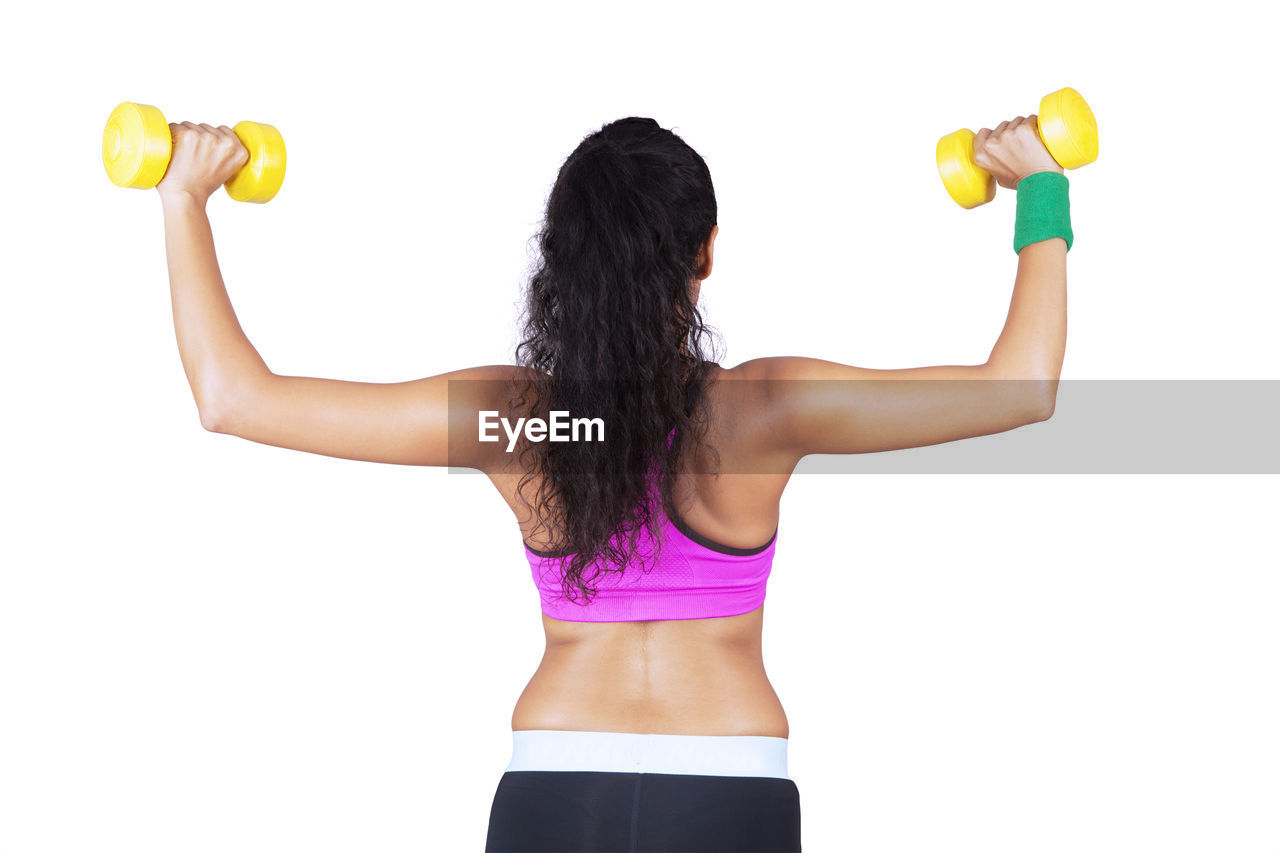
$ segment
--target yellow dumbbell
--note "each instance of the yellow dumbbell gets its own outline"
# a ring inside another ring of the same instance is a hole
[[[104,165],[110,180],[119,187],[154,188],[165,175],[172,153],[172,137],[169,125],[160,110],[152,106],[124,101],[113,110],[104,129],[102,153]],[[233,200],[261,203],[271,200],[279,190],[284,179],[286,154],[283,138],[273,125],[242,120],[232,128],[249,153],[249,161],[223,185],[226,191]]]
[[[1083,97],[1074,88],[1066,87],[1044,96],[1040,103],[1037,121],[1039,135],[1052,157],[1065,169],[1075,169],[1092,162],[1098,158],[1098,131],[1095,117]],[[951,198],[962,207],[969,209],[985,204],[994,198],[996,187],[995,179],[975,162],[973,145],[976,134],[966,128],[942,137],[937,144],[936,157],[939,174]]]

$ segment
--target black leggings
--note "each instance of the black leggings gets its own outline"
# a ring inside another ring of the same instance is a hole
[[[801,850],[799,795],[794,781],[785,778],[584,771],[508,771],[501,777],[492,806],[485,853],[638,853],[644,851],[679,853],[792,853]]]

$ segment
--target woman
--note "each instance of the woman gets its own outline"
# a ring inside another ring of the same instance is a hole
[[[204,206],[208,198],[247,158],[229,128],[175,123],[172,164],[160,185],[175,324],[181,357],[205,428],[258,442],[332,456],[390,463],[471,467],[486,473],[514,513],[542,604],[547,650],[513,712],[514,751],[492,803],[488,851],[580,850],[787,851],[800,849],[799,793],[786,771],[787,718],[762,668],[762,602],[778,531],[780,497],[796,464],[807,454],[860,453],[926,445],[1007,430],[1050,417],[1065,350],[1066,176],[1041,144],[1032,115],[981,130],[974,142],[978,163],[1019,194],[1018,268],[1007,323],[984,364],[877,371],[803,357],[761,358],[726,369],[708,358],[698,293],[713,267],[718,212],[709,171],[697,152],[651,119],[621,118],[586,137],[559,170],[540,235],[541,262],[531,279],[517,364],[476,367],[409,382],[378,384],[278,375],[269,369],[240,329],[220,276]],[[511,427],[558,411],[599,421],[572,441],[545,441]]]

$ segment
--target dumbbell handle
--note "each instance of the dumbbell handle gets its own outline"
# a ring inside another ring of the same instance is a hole
[[[109,177],[118,187],[151,188],[158,184],[167,170],[172,154],[172,132],[160,109],[149,105],[125,102],[115,108],[108,119],[103,135],[103,162]],[[286,153],[283,138],[273,125],[242,120],[232,129],[250,154],[248,162],[223,185],[233,200],[264,203],[274,197],[281,187],[285,173]]]

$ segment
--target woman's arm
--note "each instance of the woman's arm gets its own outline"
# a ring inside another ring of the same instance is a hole
[[[175,328],[180,357],[204,425],[212,429],[229,386],[241,377],[266,372],[266,366],[241,329],[231,305],[217,263],[210,224],[205,209],[209,196],[247,160],[247,153],[229,128],[183,123],[170,125],[173,136],[173,151],[169,168],[157,188],[163,207],[166,253]]]
[[[762,359],[742,365],[739,379],[761,378],[759,394],[761,410],[772,412],[765,427],[772,447],[788,461],[813,453],[861,453],[928,445],[1003,431],[1049,418],[1053,412],[1066,342],[1066,241],[1056,238],[1027,245],[1019,254],[1012,298],[1005,325],[986,362],[980,365],[953,365],[894,370],[865,369],[816,359],[789,357]],[[993,131],[984,129],[975,140],[976,159],[1004,186],[1012,188],[1026,175],[1045,170],[1062,171],[1038,139],[1034,116],[1003,123]]]
[[[247,160],[247,154],[230,128],[184,123],[171,125],[175,144],[169,170],[157,188],[162,199],[174,323],[181,358],[204,428],[263,443],[337,457],[401,464],[488,468],[504,461],[500,443],[478,442],[478,412],[484,408],[505,412],[506,381],[515,376],[516,367],[500,365],[467,369],[407,382],[369,383],[272,374],[238,323],[220,272],[205,206],[210,195]]]

